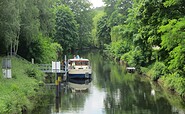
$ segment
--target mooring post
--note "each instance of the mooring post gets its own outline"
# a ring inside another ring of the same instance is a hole
[[[59,84],[58,77],[57,73],[55,73],[56,79],[55,78],[56,90],[56,97],[59,97]]]
[[[64,63],[64,70],[65,72],[63,76],[63,80],[66,80],[67,74],[67,58],[65,54]]]
[[[61,83],[62,79],[61,78],[61,74],[57,74],[60,76],[58,76],[59,88],[58,87],[59,91],[60,93],[61,91]]]
[[[56,111],[58,114],[59,110],[59,103],[60,101],[59,97],[56,97]]]

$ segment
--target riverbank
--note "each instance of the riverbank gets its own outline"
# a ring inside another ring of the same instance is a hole
[[[169,71],[168,66],[166,66],[164,62],[160,61],[155,61],[155,58],[154,60],[147,64],[143,67],[139,66],[140,65],[135,64],[136,70],[138,73],[144,75],[148,77],[153,81],[160,83],[161,86],[166,89],[172,91],[172,92],[177,94],[183,98],[185,98],[185,78],[181,76],[180,75],[179,73],[175,72],[170,72],[170,69]],[[126,65],[127,66],[129,66],[128,62],[126,62],[120,58],[121,57],[114,55],[113,57],[112,54],[110,51],[111,50],[107,50],[103,52],[105,53],[104,54],[110,59],[114,58],[115,61],[120,62]],[[134,60],[132,61],[137,61],[135,60]]]
[[[11,58],[12,66],[12,79],[4,79],[4,77],[2,75],[2,70],[0,70],[0,95],[0,114],[7,113],[12,114],[16,114],[21,113],[25,111],[31,111],[35,106],[39,100],[42,95],[44,90],[41,84],[43,84],[42,79],[43,81],[43,73],[37,69],[37,66],[26,61],[13,57]],[[0,62],[2,63],[2,58],[0,58]],[[2,69],[2,66],[0,66],[0,69]]]
[[[177,94],[183,98],[185,98],[185,78],[182,77],[178,75],[167,73],[166,74],[166,70],[164,64],[161,62],[156,62],[146,67],[141,67],[141,73],[149,77],[152,81],[156,81],[160,86],[166,89],[171,91],[172,92]]]

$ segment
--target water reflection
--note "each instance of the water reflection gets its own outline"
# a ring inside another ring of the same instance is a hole
[[[91,79],[69,79],[68,84],[68,85],[72,92],[88,92],[88,90],[90,87],[90,85]]]
[[[72,114],[79,111],[83,109],[85,102],[85,101],[89,94],[88,90],[91,84],[91,80],[87,79],[85,80],[79,79],[81,80],[77,79],[71,79],[67,81],[64,85],[62,89],[60,97],[62,98],[60,99],[56,98],[57,100],[55,101],[59,100],[59,103],[55,103],[57,104],[55,106],[57,110],[52,110],[53,114],[56,112],[59,113],[66,113],[70,114],[70,113]]]
[[[90,59],[93,71],[92,76],[93,80],[70,80],[62,85],[60,94],[60,98],[54,100],[55,104],[54,102],[52,106],[50,106],[50,110],[48,114],[57,114],[55,113],[62,114],[184,114],[185,110],[185,105],[182,99],[165,91],[156,84],[151,82],[147,79],[141,76],[134,74],[126,73],[124,66],[119,65],[110,61],[105,60],[101,54],[96,52],[89,52],[82,56],[86,58]]]

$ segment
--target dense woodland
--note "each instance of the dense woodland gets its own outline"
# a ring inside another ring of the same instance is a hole
[[[103,0],[105,4],[104,14],[98,22],[97,25],[97,38],[101,40],[100,45],[104,46],[109,54],[108,55],[112,58],[120,59],[125,62],[129,66],[134,66],[142,72],[144,72],[152,76],[152,79],[156,81],[159,79],[166,85],[167,85],[169,89],[174,90],[180,94],[180,95],[184,96],[185,92],[185,28],[185,0]]]
[[[52,60],[56,60],[59,56],[60,57],[63,51],[70,51],[79,48],[86,47],[91,44],[92,15],[91,4],[88,0],[70,0],[72,1],[64,0],[7,0],[9,1],[0,0],[0,41],[1,39],[0,46],[0,54],[2,55],[13,54],[17,54],[29,60],[33,57],[37,63],[46,63]]]
[[[151,75],[153,80],[157,81],[158,79],[162,79],[169,89],[177,91],[181,95],[183,96],[185,92],[185,15],[185,0],[104,0],[105,6],[101,8],[92,9],[92,4],[87,0],[0,0],[0,55],[14,54],[18,54],[27,59],[34,58],[37,63],[47,63],[52,60],[55,60],[62,55],[62,52],[85,48],[94,47],[104,49],[109,57],[124,61],[129,66],[134,66],[142,72],[147,72]]]

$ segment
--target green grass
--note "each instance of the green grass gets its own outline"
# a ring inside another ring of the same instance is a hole
[[[12,64],[12,79],[4,79],[4,77],[2,75],[2,66],[1,64],[0,77],[0,114],[3,113],[21,113],[22,108],[23,109],[30,110],[34,108],[34,104],[38,98],[37,95],[40,94],[41,87],[39,86],[39,82],[41,82],[42,81],[43,73],[38,70],[37,69],[36,65],[33,65],[27,62],[13,57],[11,60]],[[0,58],[0,62],[2,63],[2,58]]]

